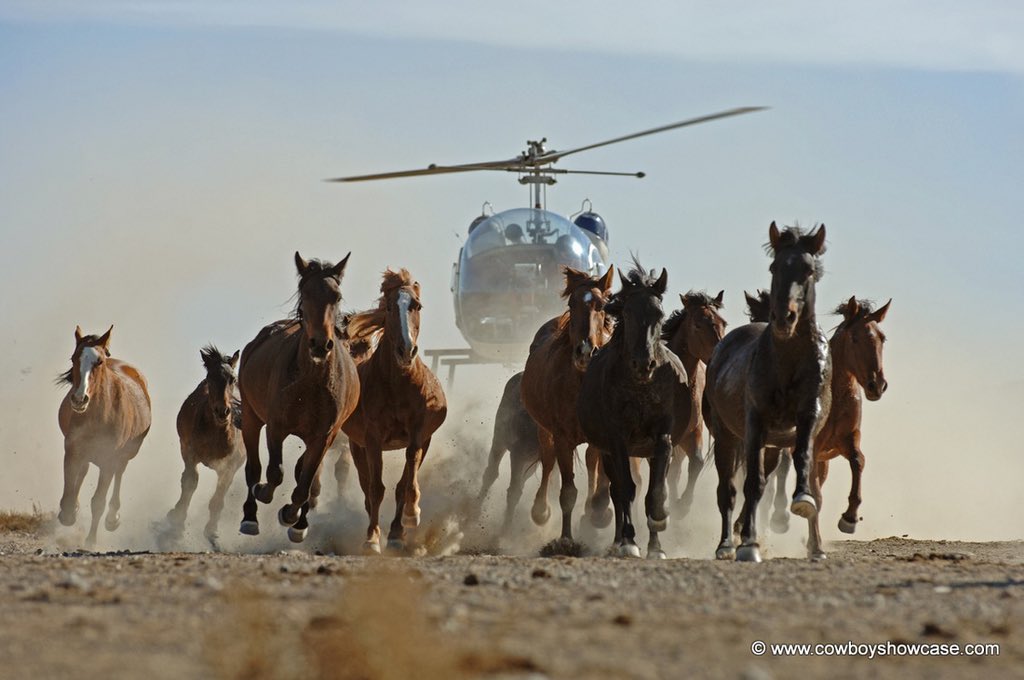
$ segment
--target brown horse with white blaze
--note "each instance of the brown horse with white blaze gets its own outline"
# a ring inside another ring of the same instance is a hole
[[[353,343],[374,338],[372,354],[357,366],[361,388],[357,407],[343,426],[350,443],[352,456],[363,492],[369,523],[364,549],[369,553],[380,553],[379,512],[385,489],[382,479],[383,450],[405,449],[405,471],[396,487],[396,513],[388,534],[388,549],[401,552],[405,550],[406,530],[419,526],[421,513],[418,471],[429,448],[432,436],[445,420],[447,411],[446,399],[439,381],[418,356],[418,340],[421,313],[420,286],[405,268],[397,272],[388,269],[383,275],[380,298],[375,309],[352,315],[348,321],[347,334]]]
[[[71,359],[73,367],[58,378],[58,384],[67,384],[71,387],[59,406],[58,421],[64,437],[64,487],[58,518],[62,525],[69,526],[75,524],[78,507],[78,495],[91,462],[99,468],[99,479],[91,503],[91,525],[86,541],[91,548],[96,542],[97,531],[111,481],[115,483],[104,526],[113,533],[119,526],[120,490],[123,474],[129,461],[135,457],[151,426],[151,403],[146,379],[134,366],[109,356],[112,326],[102,336],[84,335],[78,326],[75,330],[75,349]]]
[[[237,388],[235,370],[241,353],[237,351],[228,357],[211,344],[199,351],[206,374],[204,378],[184,401],[177,416],[176,425],[184,468],[181,477],[181,494],[175,506],[167,515],[170,537],[176,539],[183,533],[189,505],[199,481],[198,466],[202,464],[217,473],[217,483],[209,504],[209,518],[204,530],[204,535],[214,549],[218,549],[218,526],[226,494],[238,470],[245,461],[240,435],[241,409],[236,392]]]
[[[295,262],[299,278],[296,318],[266,326],[242,351],[239,373],[243,441],[246,451],[245,475],[248,490],[240,530],[242,534],[257,535],[259,531],[256,500],[266,503],[272,502],[274,491],[283,481],[282,444],[287,436],[294,435],[302,439],[306,448],[295,468],[296,486],[290,501],[279,510],[278,517],[293,543],[304,540],[308,525],[307,514],[316,502],[322,460],[345,420],[354,409],[359,397],[359,383],[354,362],[340,336],[338,308],[342,299],[340,286],[349,255],[337,264],[316,260],[306,260],[296,251]],[[265,425],[269,456],[266,484],[260,484],[262,469],[259,453],[260,432]]]
[[[612,321],[603,311],[612,287],[614,268],[610,267],[603,276],[595,277],[569,267],[564,267],[565,287],[561,296],[567,300],[568,308],[557,320],[554,331],[532,348],[525,366],[522,382],[523,405],[538,425],[542,471],[541,482],[534,501],[531,516],[536,524],[544,525],[550,516],[547,500],[548,480],[557,461],[561,478],[560,505],[562,512],[561,538],[572,540],[571,516],[577,496],[574,480],[574,448],[587,440],[580,426],[576,407],[584,373],[594,352],[611,337]],[[606,516],[605,525],[611,519],[607,481],[597,482],[597,452],[587,454],[592,479],[590,486],[601,485],[603,493],[590,493],[598,499]]]

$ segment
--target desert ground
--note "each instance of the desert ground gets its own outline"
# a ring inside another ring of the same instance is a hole
[[[616,559],[600,556],[539,558],[465,549],[445,557],[339,557],[314,540],[300,551],[272,549],[262,554],[134,551],[94,552],[58,547],[52,528],[45,523],[11,524],[0,536],[0,674],[5,678],[457,678],[650,678],[695,677],[762,679],[798,676],[844,678],[1024,677],[1024,544],[1017,542],[978,543],[894,538],[829,542],[830,556],[824,563],[780,556],[759,565],[690,558],[656,561]],[[750,648],[758,640],[768,643],[998,644],[998,656],[779,657],[770,650],[757,657]]]

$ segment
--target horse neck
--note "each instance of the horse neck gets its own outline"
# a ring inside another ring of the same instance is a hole
[[[770,323],[764,330],[770,342],[777,361],[782,367],[791,367],[801,362],[808,356],[808,348],[814,349],[824,341],[821,331],[817,324],[815,316],[812,311],[798,321],[794,335],[788,338],[780,339],[772,332]]]
[[[857,390],[859,383],[853,370],[852,351],[846,331],[841,328],[836,330],[829,342],[833,365],[832,380],[833,392],[838,395],[844,387],[850,390]]]
[[[689,343],[687,339],[687,331],[684,324],[676,332],[671,339],[667,346],[680,360],[689,376],[695,371],[700,360],[690,349]]]
[[[377,375],[390,383],[399,382],[408,382],[418,374],[419,367],[423,365],[418,356],[414,357],[408,366],[402,366],[398,361],[395,345],[386,326],[375,349],[369,360],[373,365]]]

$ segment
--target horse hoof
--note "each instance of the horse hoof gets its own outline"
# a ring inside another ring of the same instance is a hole
[[[736,556],[735,549],[731,546],[720,546],[716,551],[715,556],[717,560],[734,560]]]
[[[809,559],[812,561],[823,561],[827,559],[827,554],[820,550],[816,550],[809,553]]]
[[[625,544],[620,544],[616,549],[616,553],[619,557],[628,558],[639,558],[641,555],[639,547],[637,545],[630,543]]]
[[[758,563],[762,562],[758,546],[756,545],[741,545],[736,552],[736,561],[743,562],[749,562]]]
[[[379,556],[381,552],[379,541],[368,540],[364,542],[362,551],[364,555],[371,556]]]
[[[402,519],[402,526],[407,529],[415,528],[419,526],[421,513],[419,508],[416,508],[413,514],[403,514]]]
[[[807,494],[799,494],[793,499],[790,510],[794,514],[806,519],[811,519],[816,516],[817,512],[816,504],[813,498]]]
[[[838,523],[838,527],[840,531],[847,534],[851,534],[855,533],[857,522],[855,521],[852,522],[847,520],[845,517],[841,516]]]
[[[287,532],[289,540],[294,543],[302,543],[306,537],[307,529],[298,529],[293,526],[287,529]]]
[[[293,510],[291,505],[285,505],[278,511],[278,519],[280,524],[285,527],[291,527],[298,521],[299,515],[298,511]]]
[[[531,510],[531,517],[534,523],[539,526],[542,526],[546,524],[550,518],[551,512],[549,506],[534,506]]]
[[[780,534],[788,533],[789,527],[789,517],[788,513],[782,512],[771,515],[770,526],[773,533]]]
[[[601,529],[608,527],[614,518],[614,513],[611,507],[607,507],[602,510],[597,511],[593,510],[588,514],[590,524],[595,528]]]
[[[108,516],[105,520],[105,527],[108,532],[113,532],[117,530],[120,526],[120,522],[119,513],[112,516]]]
[[[656,520],[649,516],[648,515],[647,520],[648,529],[652,532],[661,532],[667,529],[669,522],[669,517],[667,516],[661,520]]]
[[[260,502],[264,504],[272,503],[274,491],[270,485],[262,483],[259,483],[254,485],[252,489],[253,496]]]
[[[647,560],[663,560],[667,559],[667,554],[663,550],[659,549],[648,549]]]
[[[388,539],[387,541],[386,548],[388,552],[400,554],[405,554],[406,550],[406,544],[404,540],[400,539]]]
[[[66,514],[62,512],[58,514],[58,520],[62,526],[73,526],[76,521],[76,513],[70,513]]]
[[[259,535],[260,531],[258,522],[254,520],[243,520],[240,525],[240,529],[239,530],[241,534],[253,536]]]

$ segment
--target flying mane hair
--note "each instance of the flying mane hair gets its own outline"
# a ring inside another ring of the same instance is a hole
[[[387,311],[387,299],[396,289],[416,285],[408,269],[402,268],[397,272],[388,268],[383,274],[383,278],[380,288],[381,295],[378,299],[376,308],[352,314],[346,316],[347,322],[345,330],[345,337],[351,342],[367,342],[375,347],[379,335],[383,333],[386,321]]]
[[[216,346],[212,344],[208,344],[200,350],[201,356],[204,366],[208,368],[214,368],[221,364],[228,364],[231,358],[222,354]]]
[[[65,384],[69,385],[73,385],[73,367],[66,371],[58,374],[54,380],[55,385],[60,386]],[[99,340],[100,336],[92,334],[81,337],[80,344],[87,346],[95,345]]]
[[[307,269],[305,275],[299,275],[300,281],[305,278],[313,276],[321,275],[325,272],[334,268],[336,264],[329,261],[317,259],[314,258],[307,261]],[[301,320],[301,296],[298,289],[288,300],[294,300],[294,305],[289,318],[296,320]],[[341,316],[339,311],[337,323],[341,326]]]
[[[811,239],[814,231],[808,232],[795,225],[793,226],[786,226],[781,230],[778,241],[778,245],[780,249],[796,246],[802,241]],[[825,253],[826,247],[822,245],[821,251],[813,257],[814,263],[814,278],[816,282],[821,280],[825,272],[820,256]],[[769,241],[764,246],[765,252],[769,255],[774,257],[776,253],[775,249]],[[816,224],[815,229],[821,226]]]
[[[850,319],[845,319],[845,314],[848,308],[848,301],[841,302],[831,313],[837,315],[844,316],[844,320],[837,327],[846,325],[863,318],[875,311],[875,304],[872,300],[866,299],[856,299],[858,310],[854,317]]]

